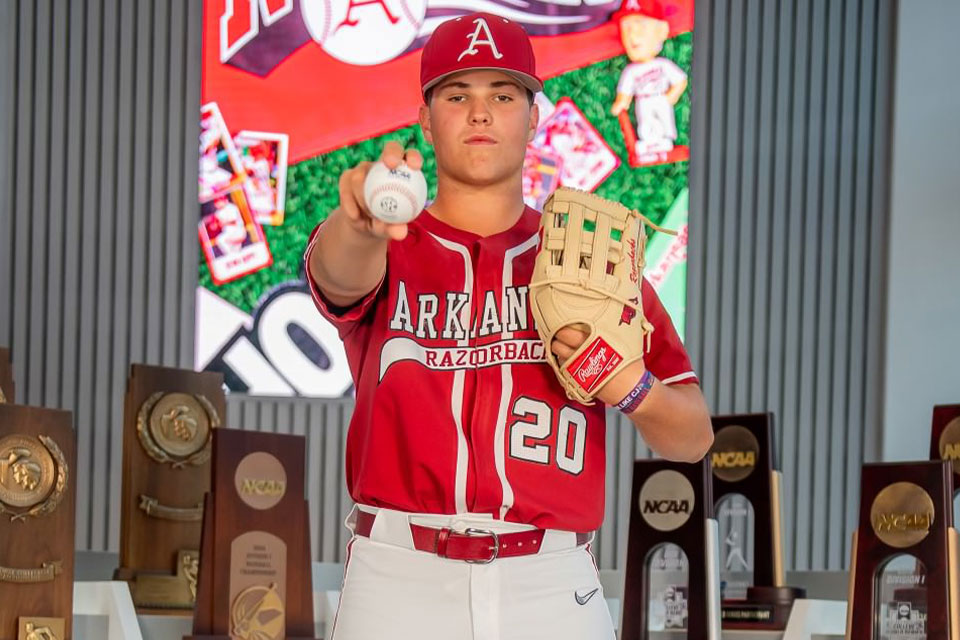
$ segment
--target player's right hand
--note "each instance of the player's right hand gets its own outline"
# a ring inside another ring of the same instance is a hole
[[[350,226],[360,233],[379,238],[402,240],[407,236],[408,224],[394,224],[386,223],[374,217],[367,207],[364,196],[364,182],[373,162],[365,161],[342,173],[339,180],[339,192],[340,204],[339,208]],[[392,169],[404,162],[412,169],[421,170],[423,163],[422,155],[415,149],[404,149],[398,142],[390,141],[384,147],[379,159]]]

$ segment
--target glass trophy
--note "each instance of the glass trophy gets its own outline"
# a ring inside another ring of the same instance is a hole
[[[927,569],[920,560],[909,554],[900,554],[892,558],[881,570],[876,584],[879,627],[875,636],[876,640],[926,640],[927,636],[926,624],[927,620]]]
[[[652,632],[661,631],[686,631],[688,626],[689,606],[689,562],[685,553],[678,545],[666,543],[653,550],[648,560],[648,630]]]
[[[721,598],[726,599],[746,599],[748,588],[754,585],[754,509],[749,500],[743,495],[734,493],[723,497],[717,504],[716,511],[719,528]]]

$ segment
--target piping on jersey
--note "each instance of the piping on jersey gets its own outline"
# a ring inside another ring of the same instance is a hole
[[[466,501],[466,486],[468,466],[468,450],[463,425],[463,396],[465,372],[462,368],[455,371],[451,395],[451,411],[457,431],[457,459],[455,475],[455,498],[456,514],[468,512]],[[464,260],[465,273],[464,292],[468,298],[472,298],[474,274],[472,262],[469,250],[465,246],[445,239],[431,233],[429,234],[442,246],[461,255]],[[470,327],[470,315],[472,303],[463,306],[461,313],[461,321],[464,326]],[[469,331],[467,337],[458,341],[458,346],[467,346],[469,342]]]
[[[494,454],[495,466],[502,486],[502,503],[499,513],[500,520],[504,520],[507,513],[513,505],[514,499],[514,493],[505,472],[505,443],[508,406],[512,392],[513,383],[512,376],[512,364],[502,364],[501,396],[495,431],[494,445],[495,449]],[[501,302],[502,310],[507,308],[506,291],[508,287],[513,285],[513,262],[516,257],[537,246],[540,234],[534,234],[524,242],[507,250],[504,256],[502,287],[504,297]],[[513,332],[504,330],[502,334],[502,340],[513,339]]]
[[[689,379],[696,378],[696,373],[692,371],[689,371],[661,380],[661,383],[665,385],[672,384],[680,381]]]

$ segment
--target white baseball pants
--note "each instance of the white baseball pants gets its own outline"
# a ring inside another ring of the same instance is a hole
[[[614,640],[613,626],[593,559],[587,546],[577,546],[575,533],[547,530],[538,554],[498,559],[489,564],[475,564],[440,557],[414,548],[409,523],[462,530],[471,527],[490,530],[502,534],[530,528],[477,515],[440,516],[413,514],[362,507],[378,514],[369,538],[355,535],[349,544],[340,604],[330,638],[335,640]],[[346,523],[353,530],[353,513]]]

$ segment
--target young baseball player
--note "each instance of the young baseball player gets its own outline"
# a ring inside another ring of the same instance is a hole
[[[582,332],[565,328],[547,348],[539,339],[528,306],[528,288],[538,245],[538,213],[522,203],[521,174],[526,145],[537,129],[538,111],[531,97],[543,87],[536,74],[532,47],[522,27],[497,16],[479,13],[447,21],[437,28],[422,53],[420,126],[437,155],[437,199],[410,224],[388,225],[372,217],[363,201],[363,182],[371,163],[362,163],[340,175],[340,206],[314,231],[305,255],[316,306],[340,331],[356,384],[357,401],[347,440],[346,471],[350,494],[357,505],[347,522],[352,531],[340,604],[332,632],[333,640],[613,639],[613,627],[588,545],[604,517],[605,407],[632,396],[629,416],[651,448],[667,458],[692,461],[703,457],[713,440],[709,416],[689,359],[653,289],[643,282],[642,307],[655,328],[647,357],[613,377],[590,407],[568,399],[544,357],[548,347],[564,361],[586,339]],[[389,167],[423,165],[420,153],[390,142],[381,157]]]

